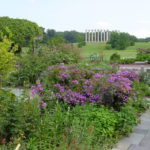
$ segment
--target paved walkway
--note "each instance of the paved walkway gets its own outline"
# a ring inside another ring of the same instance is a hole
[[[114,150],[150,150],[150,109],[148,110],[140,117],[141,119],[141,123],[135,126],[133,133],[130,134],[130,136],[123,139],[118,143],[117,142],[116,148],[111,149]],[[150,101],[150,99],[148,99],[146,100]]]
[[[150,71],[150,65],[149,64],[145,65],[141,65],[131,64],[127,64],[123,65],[125,64],[120,64],[119,67],[120,70],[136,70],[140,72],[141,71],[146,71],[144,72]]]

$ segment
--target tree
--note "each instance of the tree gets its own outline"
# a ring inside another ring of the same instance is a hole
[[[117,43],[117,47],[116,48],[120,50],[122,50],[126,49],[127,46],[128,48],[129,44],[129,43],[127,35],[124,33],[120,33],[118,39]]]
[[[47,42],[47,43],[49,46],[55,48],[53,47],[58,47],[64,43],[64,39],[63,38],[59,36],[56,36],[52,38],[48,41]]]
[[[79,34],[77,37],[78,46],[79,48],[86,45],[84,38],[84,34],[82,35],[83,34]]]
[[[42,31],[38,26],[36,23],[23,19],[15,19],[7,17],[0,17],[0,31],[3,32],[3,33],[6,37],[7,35],[6,27],[11,31],[12,35],[10,39],[15,44],[17,44],[20,48],[24,46],[33,46],[34,44],[34,38],[37,36],[42,36]]]
[[[109,43],[109,45],[110,43],[112,48],[116,48],[118,44],[119,37],[119,33],[115,32],[111,32],[111,34]]]
[[[56,36],[56,31],[52,29],[50,30],[49,28],[47,31],[47,36],[48,40],[49,40],[54,37]]]
[[[0,33],[1,37],[0,46],[0,88],[1,86],[1,82],[2,78],[6,77],[10,70],[11,71],[13,69],[15,62],[14,56],[14,52],[17,48],[16,44],[12,49],[10,49],[11,47],[12,42],[6,38],[6,37],[5,35],[2,40],[2,36],[3,34],[1,31]]]
[[[134,36],[130,35],[127,33],[122,33],[112,32],[110,37],[110,41],[107,43],[110,44],[112,48],[117,48],[115,49],[121,50],[125,49],[129,46],[133,46],[134,44],[137,40],[138,39]]]
[[[63,32],[56,32],[56,34],[64,38],[66,42],[71,43],[77,43],[77,39],[80,34],[83,34],[76,31],[65,31]]]

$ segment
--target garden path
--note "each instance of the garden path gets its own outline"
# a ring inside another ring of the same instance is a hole
[[[134,131],[131,133],[129,137],[124,138],[119,142],[116,144],[116,148],[111,149],[114,150],[150,150],[150,109],[146,111],[140,118],[141,121],[140,124],[139,124],[134,127]],[[150,98],[148,98],[147,99],[150,103]]]
[[[142,71],[146,71],[144,72],[149,71],[150,71],[150,65],[149,64],[143,65],[129,64],[127,64],[123,65],[125,64],[120,64],[119,67],[120,70],[134,70],[141,71],[141,68],[144,69]]]
[[[17,88],[12,88],[12,92],[17,96],[19,97],[19,95],[20,97],[23,91],[23,89]]]

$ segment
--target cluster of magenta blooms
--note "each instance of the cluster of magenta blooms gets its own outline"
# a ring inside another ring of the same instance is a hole
[[[55,81],[53,85],[53,91],[58,99],[70,105],[75,106],[76,104],[83,105],[87,104],[88,103],[92,103],[96,104],[103,103],[105,100],[105,95],[111,94],[116,97],[120,100],[120,103],[126,102],[131,91],[131,87],[133,83],[135,80],[139,81],[139,74],[133,71],[122,71],[117,73],[113,73],[105,74],[100,72],[98,73],[94,73],[96,72],[90,70],[78,68],[77,66],[73,65],[69,66],[59,65],[57,66],[53,66],[49,67],[47,75],[50,76],[55,76]],[[32,86],[31,89],[32,94],[36,94],[41,92],[43,90],[41,87],[40,83],[38,83],[37,87]],[[45,106],[45,102],[41,99],[40,98],[41,103],[41,107],[44,108]],[[133,93],[134,97],[136,97],[136,93]]]

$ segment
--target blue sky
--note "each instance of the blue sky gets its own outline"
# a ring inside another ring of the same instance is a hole
[[[84,32],[86,28],[87,29],[100,29],[119,30],[122,32],[127,32],[134,35],[138,37],[150,37],[150,0],[0,0],[0,16],[8,16],[14,18],[21,18],[30,20],[36,22],[39,26],[43,26],[47,29],[55,29],[56,31],[73,30]]]

